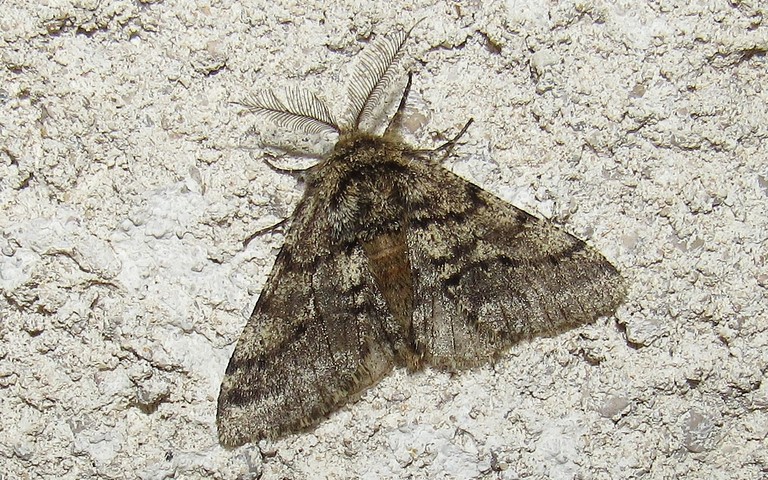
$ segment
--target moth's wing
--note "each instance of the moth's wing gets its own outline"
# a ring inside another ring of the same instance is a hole
[[[234,446],[297,431],[317,422],[353,395],[376,382],[393,367],[393,356],[380,327],[389,314],[369,272],[365,255],[360,247],[335,252],[329,245],[330,227],[317,198],[306,194],[294,214],[294,218],[269,279],[239,340],[228,365],[219,393],[217,423],[220,441],[223,445]]]
[[[424,350],[424,362],[439,368],[456,369],[474,366],[494,358],[519,339],[538,334],[549,334],[592,321],[600,316],[613,313],[625,296],[625,286],[620,274],[602,255],[572,235],[505,202],[436,164],[427,164],[415,174],[408,239],[414,277],[414,334]]]

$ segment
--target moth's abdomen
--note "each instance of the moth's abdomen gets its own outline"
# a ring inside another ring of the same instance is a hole
[[[368,267],[386,303],[394,322],[381,324],[381,328],[385,332],[395,357],[396,365],[408,367],[412,371],[421,368],[421,351],[413,334],[413,273],[404,229],[380,235],[363,244],[368,263]]]

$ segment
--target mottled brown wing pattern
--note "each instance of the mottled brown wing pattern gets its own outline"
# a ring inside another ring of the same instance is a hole
[[[393,367],[393,354],[381,326],[391,318],[381,294],[375,286],[362,247],[340,250],[329,243],[329,226],[323,214],[320,198],[311,194],[305,196],[295,213],[285,241],[269,279],[231,357],[219,394],[217,424],[221,444],[235,446],[263,438],[273,438],[285,432],[294,432],[314,424],[347,400],[385,375]]]
[[[536,334],[554,333],[613,312],[624,298],[625,284],[615,268],[594,249],[544,220],[540,220],[451,173],[423,151],[411,149],[388,128],[383,137],[368,133],[362,128],[391,80],[408,33],[395,33],[363,56],[350,86],[351,104],[349,119],[340,127],[324,104],[314,94],[291,94],[283,100],[268,92],[244,104],[277,123],[310,132],[332,131],[340,134],[332,152],[307,174],[307,191],[293,215],[284,245],[265,287],[231,357],[219,396],[217,422],[221,444],[232,446],[294,432],[314,424],[398,365],[414,371],[428,365],[448,370],[471,367],[495,358],[517,340]],[[397,115],[402,112],[411,83],[409,78]],[[446,151],[455,144],[455,139],[437,150]]]
[[[478,365],[496,357],[517,340],[537,334],[550,334],[592,321],[599,316],[612,313],[623,299],[625,291],[623,280],[617,270],[596,251],[570,234],[507,203],[427,159],[423,167],[413,175],[415,191],[422,192],[423,197],[413,199],[408,234],[408,246],[414,272],[414,296],[413,331],[425,351],[424,363],[451,370]]]

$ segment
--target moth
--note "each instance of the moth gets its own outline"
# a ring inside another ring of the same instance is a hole
[[[382,136],[363,129],[397,77],[397,67],[410,31],[377,38],[362,54],[349,84],[350,107],[344,122],[338,122],[318,96],[295,89],[282,99],[269,90],[251,98],[244,105],[279,125],[308,133],[335,132],[339,137],[331,153],[305,173],[305,192],[294,212],[274,267],[229,361],[218,399],[217,426],[221,444],[231,446],[293,433],[312,426],[398,366],[414,371],[429,367],[453,372],[491,362],[518,340],[538,334],[553,334],[613,313],[625,296],[625,285],[619,273],[603,256],[578,239],[551,224],[509,204],[440,166],[456,139],[435,150],[419,150],[408,145],[396,134],[410,87],[410,77],[398,109]]]

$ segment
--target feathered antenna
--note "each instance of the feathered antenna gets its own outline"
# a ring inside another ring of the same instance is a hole
[[[411,32],[418,22],[407,31],[401,31],[385,37],[379,37],[366,49],[362,52],[353,74],[348,88],[351,101],[348,112],[348,119],[354,119],[350,126],[356,130],[365,119],[370,117],[373,111],[379,104],[395,76],[397,63],[404,53],[404,45]]]
[[[325,132],[341,133],[341,129],[325,103],[314,94],[301,89],[290,89],[286,91],[284,102],[272,90],[266,90],[249,96],[244,100],[236,103],[244,106],[252,111],[263,115],[278,126],[311,134],[317,134]]]

